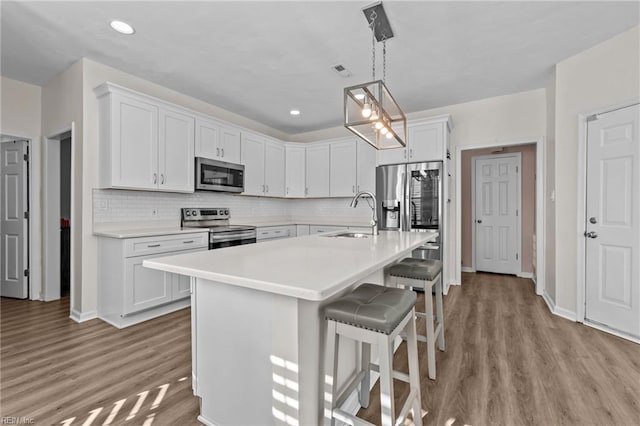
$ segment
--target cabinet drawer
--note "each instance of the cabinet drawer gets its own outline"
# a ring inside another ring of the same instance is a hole
[[[345,230],[347,230],[347,226],[338,226],[318,225],[310,225],[310,234],[315,234],[329,232]]]
[[[125,257],[130,257],[165,253],[169,252],[194,249],[200,248],[208,246],[208,232],[202,232],[194,234],[180,234],[151,237],[133,238],[125,240]]]
[[[278,226],[276,227],[259,227],[257,230],[257,240],[260,241],[271,239],[292,237],[296,235],[295,226]]]

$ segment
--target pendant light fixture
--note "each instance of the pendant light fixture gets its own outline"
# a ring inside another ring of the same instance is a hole
[[[394,36],[381,1],[368,7],[363,10],[372,32],[372,81],[345,88],[344,93],[344,126],[377,149],[384,149],[397,148],[406,146],[407,132],[406,119],[405,115],[385,85],[386,75],[386,41]],[[376,42],[381,42],[383,49],[383,75],[381,80],[376,80]]]

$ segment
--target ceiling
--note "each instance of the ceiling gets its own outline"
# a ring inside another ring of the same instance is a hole
[[[40,86],[84,56],[234,112],[291,135],[341,125],[343,87],[371,80],[371,34],[361,9],[372,2],[351,1],[165,2],[13,2],[1,1],[1,72],[4,76]],[[639,2],[427,2],[386,0],[384,6],[396,36],[387,43],[387,86],[406,113],[543,87],[554,64],[640,23]],[[125,20],[136,28],[134,36],[116,34],[107,24],[113,19]],[[334,64],[342,64],[354,74],[346,79],[331,70]],[[293,107],[302,110],[296,118],[288,113]]]

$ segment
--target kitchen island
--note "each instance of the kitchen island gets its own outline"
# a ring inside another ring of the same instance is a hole
[[[413,232],[381,231],[380,235],[361,238],[334,237],[324,234],[154,259],[143,261],[145,267],[191,276],[192,294],[192,340],[194,393],[201,398],[200,422],[210,425],[318,425],[324,422],[324,338],[325,322],[321,312],[323,306],[364,282],[383,283],[383,268],[407,256],[417,247],[436,238],[436,232]],[[356,346],[350,342],[341,343],[338,384],[345,382],[356,365]]]

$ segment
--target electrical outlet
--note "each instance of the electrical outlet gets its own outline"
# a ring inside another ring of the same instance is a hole
[[[156,208],[152,209],[152,216],[158,216],[158,210],[159,209]]]
[[[100,200],[99,208],[101,211],[105,211],[109,209],[109,201],[105,199],[106,200]]]

